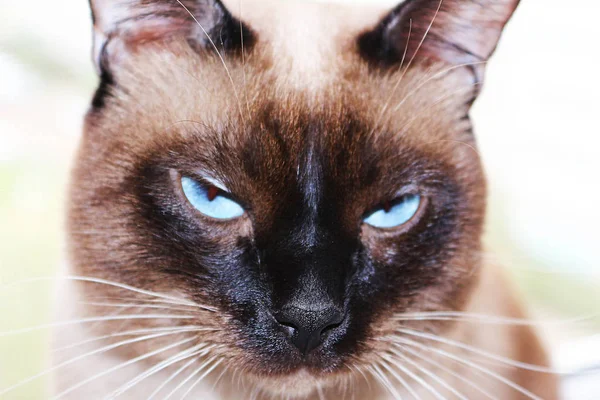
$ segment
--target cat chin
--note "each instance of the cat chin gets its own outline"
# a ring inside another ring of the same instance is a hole
[[[334,385],[339,379],[332,376],[329,378],[321,376],[316,376],[305,369],[301,369],[289,375],[268,378],[260,377],[253,377],[254,384],[264,392],[276,397],[281,397],[297,399],[301,399],[306,398],[313,394],[319,389],[325,389]]]

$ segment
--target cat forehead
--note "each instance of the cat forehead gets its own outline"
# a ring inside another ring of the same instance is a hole
[[[414,65],[407,70],[400,68],[385,72],[372,70],[358,52],[357,40],[361,33],[373,27],[389,9],[383,6],[344,6],[333,4],[285,1],[228,0],[224,2],[232,14],[253,30],[257,38],[252,48],[247,50],[245,57],[219,57],[212,46],[203,51],[212,55],[200,54],[182,41],[171,41],[164,45],[141,47],[135,55],[125,60],[126,68],[114,69],[122,88],[117,88],[109,101],[117,106],[99,111],[110,116],[108,123],[119,140],[133,135],[137,145],[143,146],[145,139],[152,140],[158,136],[166,138],[173,127],[186,121],[208,126],[217,131],[223,131],[222,126],[241,126],[250,124],[248,120],[267,109],[281,119],[294,118],[307,110],[319,111],[322,118],[331,118],[330,125],[345,121],[339,117],[342,112],[350,113],[364,125],[369,127],[373,136],[401,133],[422,142],[444,139],[453,134],[454,122],[463,117],[464,110],[455,106],[469,99],[474,88],[461,86],[466,70],[453,71],[456,79],[433,79],[436,73],[448,67],[444,65]]]
[[[87,138],[106,142],[103,146],[126,142],[129,155],[144,155],[150,147],[168,148],[171,143],[180,143],[181,139],[210,146],[221,136],[227,148],[238,147],[259,131],[272,130],[290,148],[305,148],[306,142],[315,136],[306,135],[306,129],[312,129],[315,134],[330,136],[325,146],[334,149],[346,140],[345,135],[353,134],[365,143],[375,142],[391,144],[396,139],[427,154],[429,147],[437,154],[449,157],[454,153],[443,151],[452,145],[447,139],[471,141],[464,109],[456,106],[467,101],[472,88],[462,88],[462,95],[450,79],[432,79],[427,84],[422,83],[447,67],[441,65],[432,69],[416,66],[405,72],[401,70],[387,74],[373,74],[357,55],[352,65],[325,84],[309,89],[290,84],[283,73],[271,67],[271,61],[253,53],[245,60],[226,59],[224,64],[218,57],[201,57],[184,43],[171,43],[168,49],[147,49],[131,60],[131,67],[120,70],[119,81],[128,83],[108,99],[108,105],[88,120],[87,129],[93,131]],[[349,121],[360,127],[359,132],[349,132]],[[205,136],[209,142],[195,142]]]
[[[298,88],[308,90],[317,90],[321,87],[329,84],[337,78],[347,61],[346,54],[356,51],[356,38],[361,32],[373,27],[391,7],[385,7],[385,2],[377,1],[362,5],[321,2],[266,0],[228,0],[223,3],[231,10],[232,14],[252,28],[257,33],[262,51],[272,55],[272,68],[281,72],[280,76],[284,77],[286,86],[292,85]]]

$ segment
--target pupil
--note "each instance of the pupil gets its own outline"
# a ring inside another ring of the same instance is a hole
[[[383,204],[383,210],[388,214],[391,209],[391,203],[388,201]]]
[[[217,196],[218,194],[219,189],[218,188],[214,186],[211,186],[208,188],[207,195],[208,200],[212,202]]]

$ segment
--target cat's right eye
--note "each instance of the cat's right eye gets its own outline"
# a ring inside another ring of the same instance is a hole
[[[203,215],[219,220],[229,220],[241,217],[245,212],[244,208],[239,204],[227,196],[227,193],[213,185],[208,184],[206,185],[199,182],[194,179],[185,176],[181,178],[181,186],[184,194],[190,204]]]
[[[376,228],[382,228],[382,229],[398,227],[405,224],[411,220],[417,213],[421,204],[421,197],[418,195],[405,195],[396,200],[392,203],[377,209],[367,216],[363,221],[365,223]]]

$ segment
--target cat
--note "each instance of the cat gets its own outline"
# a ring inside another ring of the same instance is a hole
[[[91,0],[94,29],[94,62],[101,81],[90,106],[72,176],[68,216],[69,276],[60,291],[61,319],[80,321],[58,331],[53,393],[58,398],[335,399],[339,398],[372,399],[436,398],[557,399],[557,381],[543,345],[525,318],[523,307],[500,268],[487,261],[481,241],[486,203],[486,182],[468,111],[480,92],[486,65],[519,0],[406,0],[392,8],[376,4],[360,6],[270,0]]]

